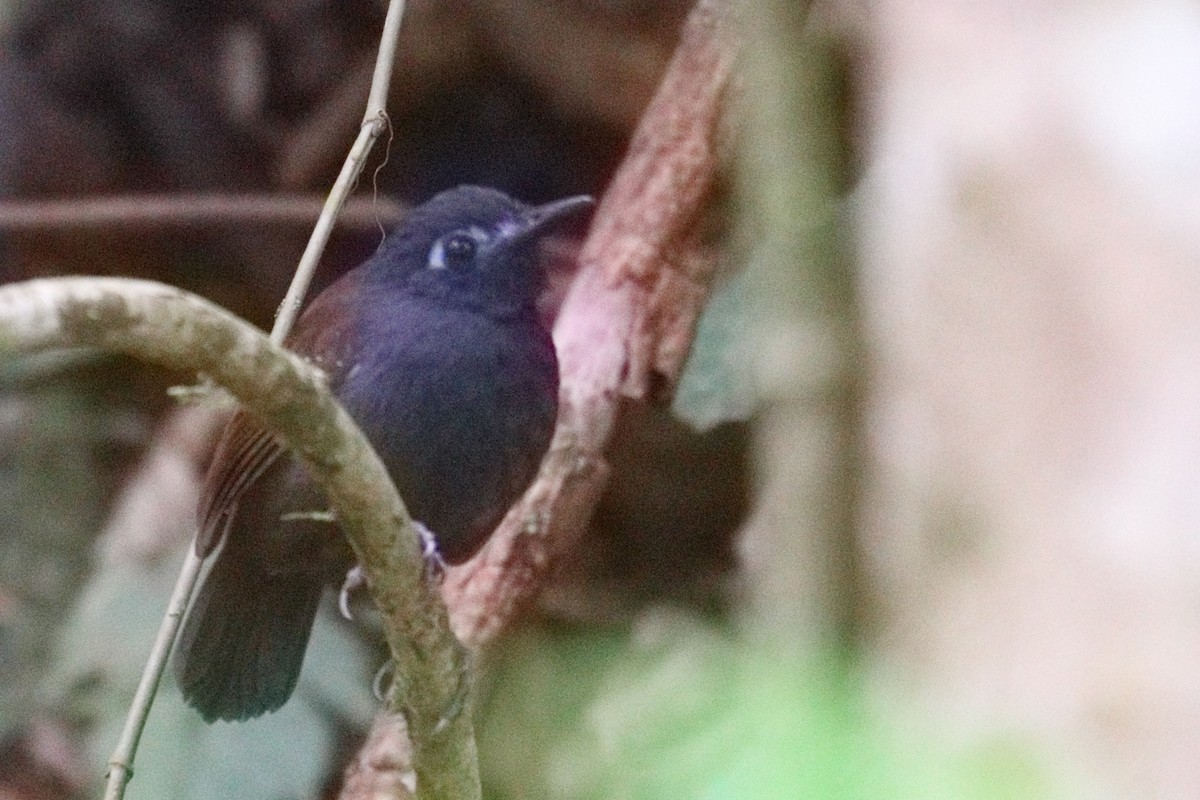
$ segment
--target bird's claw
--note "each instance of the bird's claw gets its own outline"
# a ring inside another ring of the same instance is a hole
[[[449,703],[435,724],[431,734],[437,735],[446,729],[463,711],[466,706],[470,685],[471,666],[469,660],[462,662],[455,691]],[[387,695],[384,685],[386,681],[394,675],[395,663],[392,659],[388,659],[380,667],[375,674],[372,683],[372,691],[376,701],[385,702]]]
[[[384,702],[386,698],[386,693],[384,689],[384,683],[394,672],[395,662],[390,658],[384,662],[376,672],[372,682],[372,693],[376,700],[380,702]]]
[[[447,566],[438,549],[436,538],[432,531],[420,522],[414,521],[414,525],[420,538],[422,553],[425,562],[427,575],[439,582],[444,576]]]
[[[426,526],[419,522],[413,522],[421,541],[422,554],[426,567],[426,572],[434,579],[440,581],[447,567],[438,550],[435,536]],[[352,593],[366,586],[366,575],[361,565],[355,564],[346,574],[338,596],[338,608],[343,617],[352,621],[353,617],[350,608],[350,597]]]
[[[431,734],[437,735],[446,729],[463,711],[466,705],[470,684],[471,666],[468,657],[461,666],[455,691],[450,703],[442,713]]]
[[[367,583],[365,572],[360,565],[355,564],[347,573],[339,592],[338,599],[338,608],[344,618],[353,621],[353,616],[349,607],[351,593],[364,587]]]

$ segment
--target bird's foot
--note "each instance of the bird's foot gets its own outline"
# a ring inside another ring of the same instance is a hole
[[[384,702],[386,698],[386,693],[384,687],[385,681],[394,673],[395,662],[390,657],[378,669],[372,681],[372,691],[373,695],[378,702]]]
[[[420,539],[426,574],[430,580],[440,582],[444,576],[447,567],[438,550],[435,536],[424,524],[413,521]],[[365,572],[360,564],[355,564],[347,573],[338,594],[338,607],[341,614],[348,620],[354,620],[350,608],[350,597],[353,592],[365,587],[367,583]]]
[[[472,672],[470,658],[466,657],[461,665],[454,694],[431,731],[435,736],[443,731],[462,714],[466,706]],[[384,684],[394,675],[395,661],[389,658],[377,670],[372,681],[372,693],[376,700],[382,703],[387,701],[387,692]]]
[[[351,593],[365,587],[367,583],[365,571],[356,563],[346,574],[338,596],[338,608],[343,617],[350,621],[354,620],[349,607]]]
[[[436,538],[432,531],[421,522],[414,521],[414,526],[418,533],[421,543],[422,553],[425,563],[425,569],[427,577],[436,582],[440,583],[446,572],[447,566],[438,549]]]
[[[432,732],[435,736],[445,730],[463,711],[466,705],[469,690],[472,671],[469,657],[463,660],[461,666],[455,691],[450,703],[442,713]]]

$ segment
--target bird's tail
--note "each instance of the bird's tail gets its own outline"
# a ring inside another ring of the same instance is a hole
[[[295,688],[323,587],[321,575],[308,573],[266,574],[245,560],[220,556],[206,578],[186,620],[175,656],[175,672],[185,699],[209,722],[216,720],[245,720],[282,707]]]

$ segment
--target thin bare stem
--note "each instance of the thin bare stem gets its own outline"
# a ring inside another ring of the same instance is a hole
[[[401,0],[393,0],[389,5],[375,66],[366,110],[363,120],[364,125],[373,121],[380,115],[385,113],[391,78],[393,73],[399,35],[405,3]]]
[[[133,764],[139,742],[160,680],[203,563],[190,546],[169,600],[167,612],[164,616],[143,672],[118,742],[109,759],[104,800],[120,800],[133,773]]]
[[[360,175],[372,146],[389,125],[385,107],[404,8],[404,0],[391,0],[386,17],[366,112],[358,135],[332,188],[298,265],[293,280],[277,314],[271,334],[272,341],[279,344],[284,340],[294,323],[340,211]]]
[[[311,235],[298,265],[291,284],[278,310],[271,334],[272,342],[282,343],[298,316],[311,281],[330,236],[340,210],[365,164],[367,154],[374,142],[386,127],[386,118],[381,116],[372,123],[364,123],[338,176]]]

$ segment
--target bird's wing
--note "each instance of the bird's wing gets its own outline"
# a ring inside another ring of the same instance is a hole
[[[210,555],[223,538],[237,510],[238,502],[244,491],[266,471],[286,451],[283,443],[240,410],[230,421],[215,452],[204,486],[204,491],[199,508],[200,527],[196,542],[197,555],[202,558]]]
[[[196,544],[197,553],[201,558],[209,555],[223,539],[238,510],[238,503],[244,492],[268,470],[287,450],[282,440],[265,429],[244,412],[239,411],[230,421],[215,452],[206,478],[199,510],[200,526]],[[346,332],[345,325],[355,318],[355,305],[360,294],[361,268],[346,274],[334,287],[319,294],[299,319],[284,345],[325,371],[330,390],[336,393],[347,367],[346,356],[354,348],[354,337]]]

